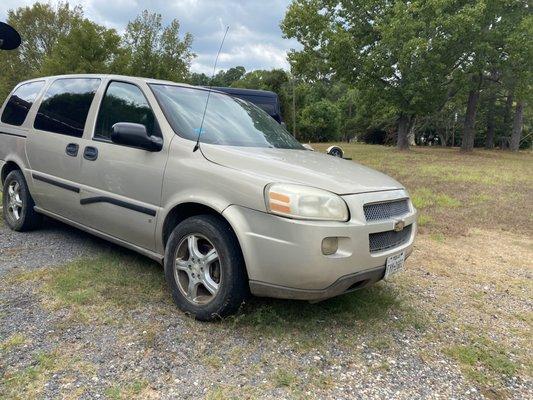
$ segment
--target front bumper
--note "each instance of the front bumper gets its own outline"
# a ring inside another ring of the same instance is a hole
[[[369,234],[394,230],[394,219],[371,223],[367,223],[363,211],[363,204],[405,198],[409,195],[403,190],[387,191],[343,196],[350,210],[351,217],[348,222],[307,221],[284,218],[243,207],[233,205],[224,210],[224,215],[234,228],[240,243],[246,263],[251,292],[258,296],[312,300],[319,300],[331,297],[366,286],[383,278],[387,258],[391,255],[404,251],[407,257],[411,252],[416,232],[417,211],[411,206],[410,213],[402,217],[406,226],[412,225],[411,234],[407,242],[397,247],[372,254],[369,248]],[[322,254],[321,245],[325,237],[339,237],[339,249],[335,254],[328,256]]]

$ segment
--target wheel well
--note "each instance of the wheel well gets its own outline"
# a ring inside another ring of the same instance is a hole
[[[198,215],[204,215],[206,214],[218,216],[225,220],[225,219],[219,212],[208,206],[197,203],[183,203],[174,207],[167,215],[163,225],[163,242],[165,245],[173,229],[184,220],[190,217]]]
[[[12,161],[8,161],[3,167],[1,173],[1,183],[3,184],[8,174],[14,170],[21,170],[21,169],[16,163]]]

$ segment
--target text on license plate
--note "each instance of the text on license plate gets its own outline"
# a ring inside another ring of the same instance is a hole
[[[394,274],[403,270],[404,266],[405,257],[404,252],[401,252],[401,253],[388,257],[386,263],[386,268],[384,277],[385,279]]]

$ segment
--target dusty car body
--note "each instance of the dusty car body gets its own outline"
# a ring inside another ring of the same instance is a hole
[[[410,254],[416,233],[416,212],[404,187],[388,176],[350,161],[306,150],[268,115],[251,104],[221,93],[210,92],[209,108],[203,116],[208,93],[207,89],[158,80],[108,75],[69,75],[37,79],[19,84],[0,108],[0,167],[3,186],[3,214],[8,226],[20,231],[37,228],[40,215],[49,216],[134,250],[162,263],[175,301],[180,308],[200,319],[206,320],[235,312],[247,294],[291,299],[320,300],[364,287],[401,269],[405,258]]]

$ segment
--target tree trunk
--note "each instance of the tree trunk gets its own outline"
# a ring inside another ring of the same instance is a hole
[[[406,115],[402,113],[399,118],[398,121],[397,149],[401,150],[407,150],[409,147],[408,137],[410,121],[410,118]]]
[[[439,143],[441,147],[445,147],[446,145],[447,139],[446,128],[442,129],[442,127],[438,127],[436,130],[436,134],[439,139]]]
[[[479,77],[479,83],[474,89],[470,90],[468,100],[464,124],[463,131],[462,143],[461,148],[464,151],[472,151],[474,147],[475,129],[475,123],[477,108],[477,106],[479,99],[481,83],[481,77]]]
[[[409,131],[407,137],[408,142],[408,146],[415,146],[416,144],[415,137],[416,139],[416,117],[415,117],[410,124],[410,126]]]
[[[523,111],[524,105],[523,101],[519,101],[516,106],[516,108],[513,123],[513,128],[511,137],[510,142],[510,151],[519,151],[520,142],[523,128]]]
[[[513,93],[509,92],[507,96],[506,103],[504,110],[503,123],[505,124],[505,128],[507,129],[507,125],[510,123],[511,119],[511,115],[513,100]]]
[[[494,115],[496,98],[496,94],[494,92],[489,99],[488,109],[487,122],[487,135],[485,145],[486,149],[494,149],[495,124],[495,120]]]

